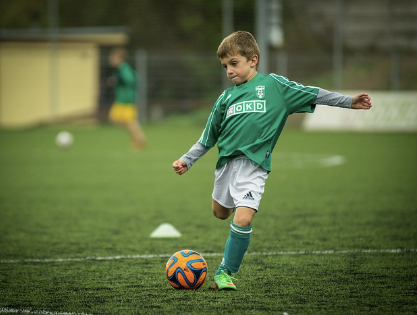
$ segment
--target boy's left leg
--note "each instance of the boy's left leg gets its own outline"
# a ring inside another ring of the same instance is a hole
[[[231,222],[229,236],[228,240],[226,242],[224,253],[224,260],[223,264],[226,269],[231,273],[236,273],[239,271],[241,263],[250,243],[252,230],[252,221],[256,211],[250,208],[244,207],[237,207],[235,215],[233,221]]]
[[[217,289],[236,289],[236,287],[233,283],[230,274],[238,272],[251,239],[252,227],[252,221],[256,211],[253,209],[245,207],[237,207],[234,219],[231,223],[229,237],[226,243],[225,247],[223,260],[218,269],[215,276],[215,281]]]
[[[264,191],[265,182],[268,176],[268,172],[262,169],[259,165],[245,157],[241,156],[234,159],[222,167],[216,170],[215,175],[216,176],[213,192],[213,212],[216,217],[223,220],[228,218],[233,212],[233,207],[236,207],[234,218],[230,226],[229,236],[225,246],[223,259],[215,276],[216,287],[220,289],[237,289],[232,281],[231,274],[239,271],[244,256],[251,240],[252,226],[252,221],[257,210]]]

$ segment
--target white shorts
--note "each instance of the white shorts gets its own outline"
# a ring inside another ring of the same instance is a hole
[[[215,171],[215,179],[212,199],[222,206],[230,209],[237,207],[246,207],[251,208],[257,211],[263,194],[266,180],[268,176],[268,172],[260,167],[260,165],[254,162],[245,156],[239,156]]]

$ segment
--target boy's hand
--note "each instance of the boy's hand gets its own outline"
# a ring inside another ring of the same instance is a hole
[[[172,166],[173,166],[175,172],[179,175],[181,175],[185,173],[188,169],[187,165],[184,161],[180,160],[178,160],[174,162]]]
[[[370,97],[365,93],[361,93],[354,96],[353,97],[351,108],[354,109],[370,109],[372,106]]]

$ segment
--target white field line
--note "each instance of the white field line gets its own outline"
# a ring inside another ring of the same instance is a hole
[[[287,251],[265,252],[249,252],[245,255],[252,256],[267,256],[290,255],[318,255],[341,254],[351,254],[360,253],[364,254],[381,253],[394,253],[417,252],[417,249],[411,248],[400,248],[396,249],[385,249],[341,250],[324,250],[320,251],[316,250],[310,251],[306,250],[298,251]],[[141,255],[129,255],[107,256],[102,257],[98,256],[83,257],[77,258],[56,258],[34,259],[10,260],[0,260],[1,264],[35,263],[64,262],[90,261],[89,260],[95,261],[110,260],[133,259],[165,258],[169,258],[172,254],[145,254]],[[217,256],[222,256],[224,253],[202,253],[202,257]]]
[[[21,309],[1,308],[0,306],[0,313],[8,313],[27,314],[33,314],[52,315],[89,315],[91,314],[81,313],[59,312],[55,312],[40,310],[33,310]]]

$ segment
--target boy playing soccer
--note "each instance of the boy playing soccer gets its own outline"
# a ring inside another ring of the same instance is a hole
[[[368,95],[363,92],[352,97],[332,92],[316,87],[305,86],[274,74],[264,75],[257,72],[260,54],[256,41],[250,33],[239,30],[225,38],[221,43],[217,51],[217,56],[228,77],[235,85],[225,90],[216,101],[200,139],[178,160],[173,163],[174,171],[181,176],[200,158],[217,143],[219,153],[216,167],[214,187],[212,195],[212,210],[215,217],[225,221],[234,211],[234,217],[231,223],[229,236],[226,242],[223,259],[214,277],[216,289],[236,289],[230,274],[238,272],[251,238],[253,218],[258,209],[268,174],[271,170],[271,155],[277,141],[290,114],[305,112],[313,113],[317,104],[356,109],[371,109],[371,103]]]

